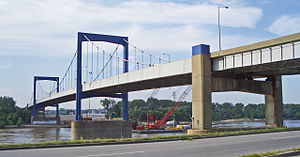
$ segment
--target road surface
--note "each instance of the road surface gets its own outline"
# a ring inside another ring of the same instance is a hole
[[[160,157],[158,156],[167,157],[196,157],[203,156],[218,157],[235,156],[252,153],[258,153],[276,150],[286,149],[296,147],[300,147],[300,131],[293,131],[289,132],[273,133],[248,135],[225,137],[202,139],[188,141],[184,140],[182,141],[162,142],[150,143],[130,144],[116,145],[94,146],[71,147],[53,148],[34,149],[16,150],[10,150],[0,151],[0,157],[47,157],[109,157],[111,156],[128,157],[136,156],[141,157]]]

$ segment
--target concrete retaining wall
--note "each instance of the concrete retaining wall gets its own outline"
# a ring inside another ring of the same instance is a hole
[[[119,120],[103,120],[101,121],[83,121],[79,122],[73,121],[71,124],[71,140],[87,139],[108,138],[131,138],[132,136],[132,132],[131,121]]]
[[[56,124],[60,124],[60,117],[51,117],[41,116],[37,116],[33,117],[32,115],[31,120],[31,124],[34,124],[35,121],[45,121],[43,122],[52,121],[56,121]]]

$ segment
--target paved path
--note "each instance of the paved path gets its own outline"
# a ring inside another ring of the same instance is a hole
[[[38,149],[14,150],[0,151],[0,157],[32,157],[36,156],[41,157],[101,157],[111,156],[130,157],[134,156],[143,157],[157,157],[161,156],[172,157],[195,157],[204,156],[217,157],[236,156],[251,153],[256,153],[291,148],[296,147],[300,147],[300,131],[293,131],[291,132],[271,133],[263,134],[249,135],[226,137],[193,140],[191,141],[182,141],[162,142],[152,143],[132,144],[116,145],[96,146],[74,147]]]

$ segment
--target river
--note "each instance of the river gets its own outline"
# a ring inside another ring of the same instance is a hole
[[[32,143],[49,141],[60,140],[70,140],[71,138],[71,128],[16,128],[12,129],[0,129],[0,145],[7,144],[11,144]],[[217,128],[220,127],[250,127],[250,126],[254,127],[265,126],[264,122],[242,122],[238,123],[220,124],[215,125],[213,126]],[[153,134],[143,134],[133,133],[132,136],[133,138],[138,137],[145,137],[162,136],[177,135],[181,135],[185,133],[175,133]],[[300,127],[300,120],[285,120],[284,122],[284,126],[289,127]]]

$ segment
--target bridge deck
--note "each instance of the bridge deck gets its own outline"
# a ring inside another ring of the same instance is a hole
[[[285,75],[300,74],[300,33],[282,37],[253,44],[223,51],[221,53],[215,52],[211,53],[213,76],[226,77],[247,78],[264,77],[272,75]],[[184,85],[192,84],[192,71],[191,58],[186,59],[160,65],[122,74],[83,85],[83,93],[93,95],[97,93],[118,93],[165,87]],[[42,104],[45,105],[51,105],[75,100],[75,89],[70,89],[50,96],[37,102],[38,105]]]

